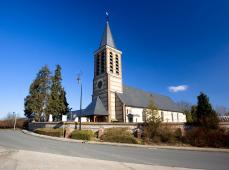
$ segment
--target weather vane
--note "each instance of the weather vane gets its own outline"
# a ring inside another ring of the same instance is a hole
[[[106,20],[109,21],[109,14],[106,10]]]

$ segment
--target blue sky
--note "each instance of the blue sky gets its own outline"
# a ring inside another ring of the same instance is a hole
[[[63,85],[67,93],[68,102],[73,109],[79,109],[79,88],[76,81],[76,74],[83,71],[83,105],[86,106],[91,101],[93,73],[93,52],[98,48],[105,24],[105,11],[110,12],[110,26],[118,49],[123,50],[123,78],[125,84],[152,92],[168,95],[176,101],[184,101],[196,103],[196,97],[201,90],[208,95],[213,105],[221,105],[229,107],[229,7],[229,1],[194,0],[190,1],[177,0],[147,1],[123,1],[119,0],[95,1],[42,0],[24,1],[0,0],[0,114],[0,118],[4,117],[8,112],[16,112],[22,116],[24,99],[28,92],[29,87],[39,69],[46,64],[54,71],[56,63],[62,65]],[[175,86],[170,91],[169,86]],[[186,85],[187,89],[182,85]]]

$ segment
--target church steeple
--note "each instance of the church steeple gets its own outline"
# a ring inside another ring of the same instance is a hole
[[[122,52],[116,48],[114,40],[110,29],[109,22],[108,13],[106,13],[107,17],[107,19],[102,39],[100,43],[99,49],[96,50],[94,54],[94,69],[93,90],[93,94],[92,96],[94,101],[97,97],[99,97],[106,110],[108,114],[108,118],[107,120],[108,122],[115,121],[117,120],[116,115],[116,109],[118,114],[118,111],[122,110],[122,108],[116,107],[117,100],[116,102],[116,93],[123,93],[122,76],[122,65],[121,60],[122,56]]]
[[[110,46],[111,47],[116,48],[114,40],[112,36],[111,30],[109,25],[109,21],[107,19],[106,23],[102,39],[100,43],[100,48],[106,45]]]

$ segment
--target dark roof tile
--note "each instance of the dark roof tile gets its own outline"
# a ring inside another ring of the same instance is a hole
[[[107,45],[111,47],[116,48],[115,43],[112,36],[111,30],[109,24],[108,20],[106,23],[106,24],[102,39],[100,43],[100,47],[104,47],[102,46]]]
[[[108,114],[102,102],[98,96],[97,98],[96,98],[84,109],[82,109],[81,117],[82,115],[82,117],[86,116],[99,115],[104,115],[104,116],[108,115]],[[80,111],[78,110],[74,111],[72,111],[73,114],[79,116],[80,116]]]
[[[162,110],[173,111],[179,111],[180,113],[180,110],[177,105],[170,97],[154,93],[148,93],[142,90],[136,89],[131,87],[123,86],[123,93],[117,93],[117,95],[124,104],[128,106],[137,107],[147,108],[150,102],[150,101],[154,102],[157,107]]]

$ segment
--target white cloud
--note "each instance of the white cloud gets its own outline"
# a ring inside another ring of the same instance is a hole
[[[178,92],[185,91],[189,88],[188,87],[187,85],[181,85],[177,86],[169,86],[168,88],[170,92],[174,93]]]

